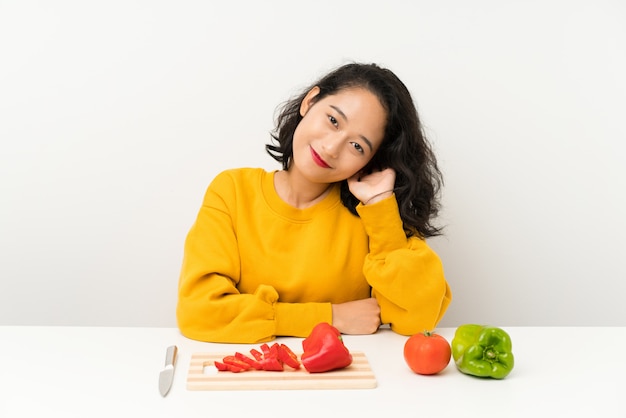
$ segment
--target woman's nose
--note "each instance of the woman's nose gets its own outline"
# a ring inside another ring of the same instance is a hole
[[[341,145],[344,141],[343,136],[339,135],[333,135],[324,139],[322,144],[322,148],[327,155],[331,157],[336,158],[339,152]]]

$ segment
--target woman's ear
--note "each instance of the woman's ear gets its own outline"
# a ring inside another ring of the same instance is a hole
[[[308,92],[302,101],[300,107],[300,114],[303,118],[305,115],[313,104],[314,104],[315,100],[314,100],[316,96],[320,93],[320,89],[317,85]]]

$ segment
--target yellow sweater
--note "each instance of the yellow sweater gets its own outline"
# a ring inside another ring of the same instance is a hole
[[[179,329],[187,337],[202,341],[240,343],[256,343],[271,340],[277,336],[306,337],[318,322],[332,322],[332,304],[375,296],[380,306],[382,323],[389,323],[394,331],[406,335],[433,329],[443,316],[451,300],[451,293],[439,258],[422,239],[414,238],[406,239],[395,198],[391,197],[372,205],[357,207],[360,218],[353,215],[341,204],[338,186],[322,201],[310,208],[297,209],[282,201],[274,189],[273,174],[261,169],[245,168],[226,171],[216,176],[206,192],[199,214],[186,239],[179,288],[177,315]]]

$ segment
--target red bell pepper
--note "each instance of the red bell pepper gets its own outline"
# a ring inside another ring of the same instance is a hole
[[[213,361],[216,368],[220,371],[228,371],[232,372],[237,373],[247,370],[246,368],[237,366],[238,365],[233,364],[225,363],[217,361]]]
[[[224,364],[236,367],[242,369],[243,371],[251,369],[251,365],[239,359],[235,356],[234,355],[230,355],[223,358],[222,361]]]
[[[271,345],[264,343],[259,347],[261,351],[254,349],[250,349],[250,356],[239,352],[223,357],[222,361],[214,361],[215,367],[220,371],[228,371],[237,373],[253,369],[267,371],[284,371],[285,365],[293,369],[298,369],[302,366],[297,355],[287,346],[284,344],[275,343]]]
[[[250,350],[250,352],[255,359],[255,360],[260,362],[261,361],[263,360],[263,354],[259,351],[258,350],[253,348],[253,349]]]
[[[289,347],[284,344],[280,344],[278,347],[278,357],[281,362],[294,369],[299,369],[301,365],[300,361],[299,361],[297,356]]]
[[[271,350],[270,346],[266,343],[265,343],[261,345],[260,348],[265,358],[266,357],[271,357]]]
[[[309,336],[303,340],[302,344],[304,352],[301,357],[301,363],[309,373],[318,373],[348,367],[352,362],[352,355],[344,344],[341,334],[336,328],[327,323],[323,322],[316,325]]]
[[[262,363],[262,367],[264,371],[283,371],[284,369],[283,365],[278,358],[279,357],[268,357],[264,359]]]
[[[262,370],[262,364],[258,361],[244,354],[239,352],[235,352],[235,358],[247,364],[252,368],[256,370]]]
[[[260,346],[263,353],[263,358],[260,362],[263,370],[268,371],[283,371],[284,369],[283,365],[280,360],[278,356],[278,347],[277,342],[270,346],[266,342]]]

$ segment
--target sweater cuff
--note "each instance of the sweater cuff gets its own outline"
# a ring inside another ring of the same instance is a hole
[[[332,323],[332,308],[330,303],[283,303],[277,302],[274,307],[276,330],[275,335],[282,336],[307,337],[311,332],[314,326],[321,322],[325,322]]]
[[[380,256],[383,257],[389,252],[398,249],[406,247],[407,239],[399,213],[398,205],[394,195],[373,204],[369,205],[358,204],[356,209],[362,221],[367,234],[369,238],[369,246],[370,254],[376,257]]]

